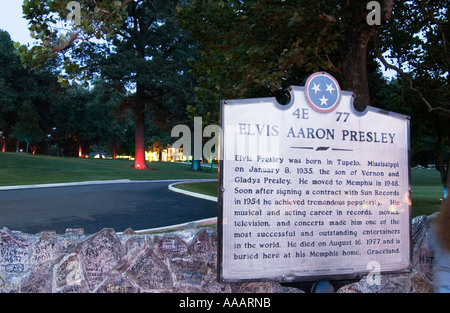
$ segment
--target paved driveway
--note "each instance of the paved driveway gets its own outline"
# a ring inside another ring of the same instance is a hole
[[[0,190],[0,227],[6,227],[12,230],[18,230],[28,233],[35,233],[45,230],[55,230],[63,234],[67,228],[83,228],[86,234],[91,234],[97,232],[106,227],[113,228],[116,232],[121,232],[130,227],[135,230],[141,230],[183,223],[217,216],[217,203],[176,193],[168,190],[168,186],[172,182],[139,182],[74,186],[11,190]]]

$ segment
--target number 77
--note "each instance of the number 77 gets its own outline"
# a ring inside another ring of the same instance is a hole
[[[347,122],[348,118],[350,114],[351,113],[341,112],[336,112],[336,113],[338,116],[336,120],[336,122],[340,121],[341,118],[343,114],[345,118],[344,118],[343,122]]]

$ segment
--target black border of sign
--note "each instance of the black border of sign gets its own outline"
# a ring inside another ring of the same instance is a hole
[[[257,101],[258,97],[253,99],[220,100],[219,123],[222,130],[219,136],[219,156],[218,179],[218,207],[217,230],[218,239],[217,262],[217,279],[219,283],[259,282],[266,281],[274,281],[282,283],[309,283],[321,280],[337,281],[349,283],[360,280],[371,271],[346,274],[342,274],[309,276],[295,276],[287,280],[272,278],[236,279],[227,279],[223,277],[223,207],[223,194],[224,190],[223,181],[224,156],[223,145],[224,106],[232,104],[244,104],[249,101]],[[412,214],[411,193],[411,154],[410,131],[410,117],[397,113],[369,106],[362,112],[356,111],[352,104],[353,113],[358,116],[362,116],[371,111],[375,113],[401,118],[405,120],[406,134],[406,142],[408,170],[409,206],[408,214],[409,226],[409,248],[410,252],[408,264],[404,269],[393,271],[381,271],[380,274],[399,274],[411,272],[413,255],[412,238],[412,222],[411,218]],[[263,100],[277,102],[276,98],[267,97]],[[291,86],[288,91],[292,92],[293,88],[303,89],[303,87]],[[286,106],[282,106],[285,110],[292,105],[294,100]],[[290,98],[293,99],[292,93]]]

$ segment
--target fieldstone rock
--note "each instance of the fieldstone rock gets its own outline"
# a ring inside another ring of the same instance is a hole
[[[282,289],[281,285],[277,282],[245,282],[241,283],[231,283],[231,289],[233,293],[280,293]]]
[[[201,229],[203,230],[199,231],[193,239],[189,247],[188,248],[188,252],[190,255],[194,255],[197,257],[202,257],[204,258],[208,256],[211,252],[212,245],[211,244],[211,235],[209,234],[207,229]]]
[[[298,288],[293,287],[281,286],[281,290],[278,292],[283,293],[305,293],[305,291]]]
[[[52,293],[52,263],[46,263],[36,268],[31,272],[30,276],[26,279],[21,289],[21,292],[26,293]]]
[[[434,214],[429,216],[421,216],[417,217],[412,220],[412,245],[413,249],[412,254],[412,267],[415,274],[420,277],[415,278],[420,282],[417,287],[419,288],[417,292],[431,292],[433,289],[433,253],[425,248],[425,239],[430,227],[431,221],[436,217],[438,213]]]
[[[98,288],[97,292],[100,293],[138,293],[139,289],[133,285],[130,279],[124,277],[118,273],[114,273]]]
[[[56,289],[60,289],[67,286],[80,285],[82,278],[82,274],[81,265],[76,254],[72,254],[65,257],[57,264],[55,265],[54,270],[54,284]]]
[[[89,290],[84,280],[79,284],[71,285],[67,285],[62,288],[62,289],[55,291],[55,293],[89,293]]]
[[[185,241],[180,238],[177,234],[170,234],[163,236],[155,236],[154,242],[155,248],[159,255],[163,257],[173,256],[177,255],[178,256],[186,255],[187,253],[188,247]]]
[[[204,259],[190,256],[182,257],[171,258],[169,261],[172,272],[176,276],[176,281],[182,284],[186,284],[193,288],[201,289],[202,282],[203,278],[206,274],[206,265]]]
[[[48,233],[43,236],[31,243],[31,251],[30,266],[35,267],[48,261],[53,261],[60,253],[63,249],[58,243],[53,236],[48,236]]]
[[[131,228],[127,228],[127,229],[123,231],[123,235],[134,235],[135,233],[133,229]]]
[[[72,235],[70,236],[76,235],[80,236],[84,235],[84,229],[82,228],[69,228],[65,230],[65,234],[68,235]]]
[[[125,248],[126,254],[127,259],[130,260],[134,258],[139,252],[146,248],[147,244],[147,238],[149,238],[145,236],[141,236],[137,235],[138,236],[132,236],[125,240],[124,244],[123,244]]]
[[[1,251],[0,258],[0,268],[4,270],[5,274],[3,277],[4,280],[14,280],[14,276],[23,276],[30,271],[30,245],[33,239],[26,237],[19,233],[10,231],[8,228],[3,228],[1,233],[0,242],[0,247]]]
[[[22,283],[22,279],[20,276],[16,275],[10,275],[12,274],[2,272],[0,275],[0,292],[3,293],[20,293],[20,288]]]
[[[202,286],[202,291],[208,293],[231,293],[232,291],[231,286],[232,285],[228,284],[219,283],[217,279],[217,273],[215,272],[208,271],[206,275],[203,277]]]
[[[206,274],[203,278],[202,287],[204,292],[215,293],[230,293],[232,292],[230,284],[219,283],[217,276],[217,252],[214,248],[213,251],[206,260]]]
[[[128,268],[125,273],[132,280],[141,288],[146,291],[156,290],[167,291],[173,287],[173,281],[172,276],[166,264],[162,258],[157,255],[153,249],[147,248],[139,254]]]
[[[106,229],[106,228],[89,238],[80,244],[79,256],[86,281],[90,290],[94,291],[99,284],[105,279],[106,279],[111,271],[121,267],[126,263],[125,250],[113,229]]]

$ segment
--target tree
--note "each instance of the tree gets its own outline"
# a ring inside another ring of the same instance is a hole
[[[17,112],[20,107],[20,93],[18,89],[18,79],[26,74],[21,65],[19,56],[15,52],[14,44],[11,39],[8,32],[0,30],[0,128],[3,132],[3,136],[8,137],[14,124],[15,124],[17,117]]]
[[[188,90],[193,90],[187,60],[192,56],[193,46],[191,41],[178,25],[175,13],[177,1],[136,1],[127,6],[128,18],[116,33],[112,43],[116,48],[115,53],[111,54],[101,65],[102,71],[105,77],[112,81],[120,82],[125,86],[135,88],[135,92],[130,96],[134,103],[133,107],[135,114],[135,168],[146,168],[144,160],[145,140],[145,119],[146,113],[150,113],[150,121],[165,131],[174,122],[184,118],[185,107],[186,103],[192,102],[193,96]]]
[[[107,144],[112,146],[115,142],[119,142],[119,138],[128,125],[122,122],[123,118],[118,110],[120,104],[123,96],[122,94],[108,87],[108,85],[101,81],[97,81],[95,87],[91,89],[75,86],[67,87],[61,95],[59,99],[52,107],[52,121],[53,129],[51,133],[51,139],[58,147],[60,155],[65,155],[83,157],[90,152],[91,145],[95,145],[100,155],[102,145]]]
[[[27,145],[26,149],[26,153],[30,152],[29,151],[29,146],[32,145],[33,154],[35,154],[37,147],[37,143],[43,139],[44,135],[39,125],[39,115],[30,101],[25,101],[18,112],[18,117],[19,119],[13,127],[11,136],[18,138],[21,141],[25,141]]]
[[[0,98],[1,112],[10,111],[11,109],[15,109],[15,102],[18,97],[17,92],[14,87],[14,83],[16,80],[16,76],[23,71],[22,67],[20,63],[20,59],[15,52],[14,44],[11,39],[8,32],[0,30]]]
[[[2,130],[7,142],[13,126],[19,121],[18,113],[24,102],[28,101],[32,103],[34,109],[39,117],[39,126],[42,131],[47,134],[50,130],[50,108],[52,100],[56,91],[56,77],[51,72],[43,71],[38,73],[27,67],[21,63],[21,57],[26,49],[25,47],[11,41],[9,34],[0,30],[0,130]]]
[[[71,86],[62,90],[58,98],[53,104],[51,110],[52,121],[51,142],[57,146],[59,155],[83,157],[88,150],[90,145],[88,138],[86,115],[86,105],[90,99],[90,94],[87,89],[75,86]]]
[[[79,1],[81,18],[78,25],[66,25],[66,30],[62,31],[55,25],[55,21],[66,21],[71,16],[66,8],[66,1],[58,0],[41,4],[41,2],[28,0],[24,4],[24,13],[30,21],[30,29],[36,38],[41,39],[42,45],[36,48],[31,59],[35,58],[37,66],[46,66],[48,58],[63,65],[67,75],[60,79],[80,79],[86,82],[100,73],[123,90],[128,89],[128,95],[122,105],[133,108],[135,119],[135,169],[146,169],[144,156],[145,144],[145,115],[147,106],[158,106],[165,98],[167,94],[180,94],[177,81],[185,81],[188,71],[178,65],[183,54],[179,47],[188,47],[187,38],[176,24],[175,11],[177,1],[143,1],[91,1],[87,0]],[[97,43],[94,39],[103,39]]]

